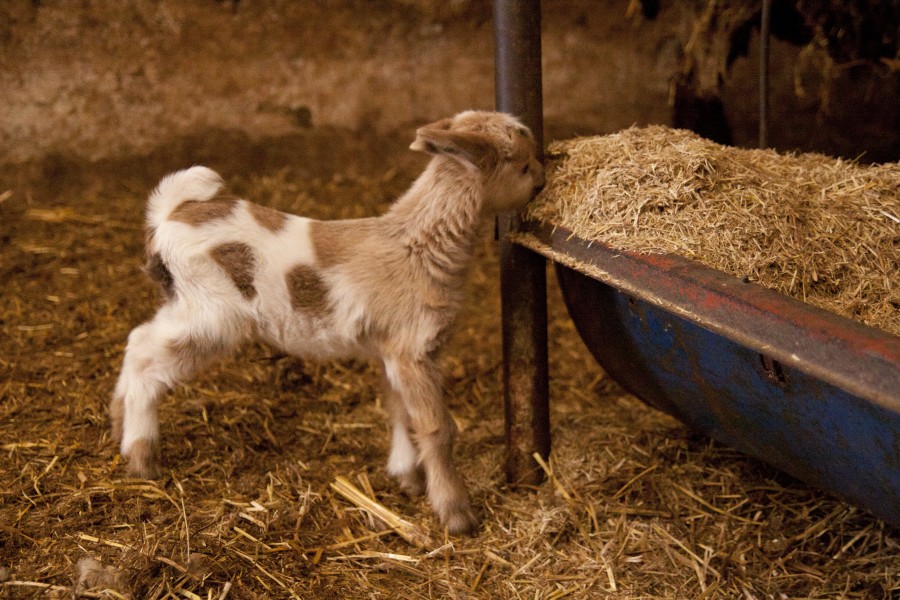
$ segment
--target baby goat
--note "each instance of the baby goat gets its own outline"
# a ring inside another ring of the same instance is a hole
[[[498,113],[468,111],[420,128],[410,148],[434,155],[424,172],[384,215],[364,219],[319,221],[274,211],[225,194],[220,175],[200,165],[165,177],[149,198],[147,213],[147,272],[162,285],[168,299],[152,320],[135,328],[129,336],[121,372],[110,407],[113,437],[119,440],[131,474],[147,478],[158,475],[158,399],[163,392],[254,337],[293,355],[322,359],[357,357],[377,359],[383,367],[393,431],[387,470],[410,495],[426,492],[443,525],[452,533],[470,532],[477,526],[465,485],[450,460],[456,427],[442,399],[442,379],[436,357],[461,304],[464,280],[483,217],[521,208],[545,179],[531,132],[512,116]]]

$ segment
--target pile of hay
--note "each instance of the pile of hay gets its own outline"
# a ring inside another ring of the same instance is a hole
[[[549,147],[548,184],[527,211],[527,218],[566,228],[585,240],[597,240],[624,251],[677,254],[900,336],[900,163],[865,166],[816,154],[785,155],[769,150],[748,150],[719,145],[686,131],[656,126],[624,130],[618,134],[556,142]]]
[[[479,246],[467,303],[445,357],[445,393],[460,430],[456,455],[483,524],[476,537],[446,538],[425,499],[406,497],[384,472],[390,436],[378,373],[366,365],[340,362],[319,365],[275,356],[270,348],[253,345],[167,396],[160,405],[164,476],[155,482],[128,478],[109,433],[106,405],[115,384],[129,330],[152,315],[159,300],[154,285],[141,273],[145,195],[163,172],[195,161],[222,169],[232,190],[272,207],[324,218],[355,217],[377,213],[416,176],[422,161],[406,150],[408,135],[387,146],[382,137],[310,133],[298,146],[268,141],[272,163],[249,167],[193,152],[173,161],[171,145],[155,155],[77,169],[56,162],[29,181],[17,179],[26,169],[0,169],[0,437],[0,598],[98,598],[239,600],[295,598],[340,599],[615,598],[619,600],[888,598],[900,591],[900,530],[700,435],[630,396],[604,376],[580,342],[556,287],[548,300],[553,434],[552,480],[533,489],[505,485],[497,256],[489,231]],[[370,155],[359,147],[373,147],[396,171],[358,163]],[[218,150],[231,157],[237,146],[225,143]],[[48,172],[65,174],[49,186]]]

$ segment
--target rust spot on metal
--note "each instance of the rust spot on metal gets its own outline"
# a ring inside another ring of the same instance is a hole
[[[788,380],[786,375],[785,370],[780,362],[761,353],[759,357],[762,370],[766,379],[775,384],[781,386],[786,385]]]

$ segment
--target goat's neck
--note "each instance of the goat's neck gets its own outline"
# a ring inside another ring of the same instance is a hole
[[[437,158],[432,160],[425,172],[392,208],[389,214],[399,228],[399,235],[410,254],[410,258],[417,261],[438,281],[447,284],[462,278],[471,260],[475,241],[479,233],[483,195],[482,184],[464,166],[445,158]]]

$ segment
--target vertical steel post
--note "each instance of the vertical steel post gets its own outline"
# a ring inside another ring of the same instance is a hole
[[[768,146],[769,101],[769,68],[771,16],[771,0],[763,0],[762,5],[760,29],[760,44],[759,67],[760,71],[759,80],[759,139],[758,144],[759,148],[764,149]]]
[[[507,482],[534,485],[544,478],[532,456],[535,451],[546,459],[550,451],[546,287],[546,260],[539,255],[507,241],[505,234],[517,225],[516,215],[499,216],[502,321],[503,333],[503,372],[507,451],[505,466]],[[533,131],[540,152],[543,146],[540,0],[494,0],[495,61],[495,92],[497,109],[517,116]]]

